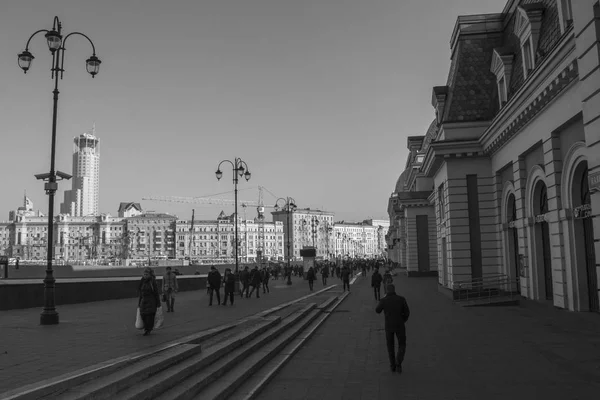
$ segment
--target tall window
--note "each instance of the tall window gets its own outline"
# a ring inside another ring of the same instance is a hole
[[[525,76],[526,78],[529,74],[531,70],[532,71],[534,67],[534,61],[532,47],[530,38],[523,43],[522,51],[523,61],[523,65]]]
[[[505,77],[503,75],[500,80],[498,82],[498,90],[500,106],[501,107],[506,103],[507,99],[507,94]]]
[[[562,33],[564,33],[573,23],[573,17],[571,0],[558,0],[557,2],[559,17],[560,24]]]

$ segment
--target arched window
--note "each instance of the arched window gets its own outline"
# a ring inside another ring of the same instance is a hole
[[[547,189],[545,184],[544,184],[541,189],[540,194],[540,214],[546,214],[548,211],[548,206]]]
[[[582,205],[591,203],[591,196],[589,188],[588,175],[588,169],[586,168],[582,174],[581,179],[582,179],[580,187],[581,187],[581,203]]]

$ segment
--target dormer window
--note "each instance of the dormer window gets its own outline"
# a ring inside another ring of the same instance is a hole
[[[519,37],[521,45],[521,52],[524,77],[527,78],[535,67],[535,55],[537,52],[544,9],[543,3],[532,3],[518,7],[516,12],[515,33]]]
[[[513,53],[509,53],[507,49],[499,48],[493,49],[491,72],[493,72],[497,79],[498,96],[500,107],[504,106],[508,100],[508,90],[512,73],[514,55]]]
[[[572,9],[571,0],[557,0],[557,7],[559,16],[559,20],[561,29],[561,33],[564,33],[573,23],[573,16]]]

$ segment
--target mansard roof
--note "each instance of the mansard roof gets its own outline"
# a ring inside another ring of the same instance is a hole
[[[408,169],[404,171],[403,171],[399,177],[396,183],[394,192],[397,193],[403,192],[406,180],[407,175],[409,171]]]
[[[424,154],[427,150],[431,142],[436,139],[439,130],[438,127],[437,121],[438,120],[434,119],[429,126],[425,135],[421,149],[421,150]]]
[[[459,39],[456,45],[455,53],[453,58],[447,83],[449,94],[442,121],[451,122],[485,121],[493,118],[498,109],[496,77],[489,69],[492,61],[493,49],[502,45],[502,36],[477,35],[476,37]]]

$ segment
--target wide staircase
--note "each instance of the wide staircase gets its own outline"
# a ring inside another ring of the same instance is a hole
[[[185,340],[149,355],[138,357],[116,365],[93,368],[67,379],[11,396],[6,399],[54,399],[69,400],[102,399],[134,400],[149,399],[169,400],[188,399],[254,399],[283,366],[301,347],[339,304],[343,301],[348,293],[343,293],[337,288],[327,291],[276,311],[277,315],[262,313],[225,328],[210,330],[190,340]]]

